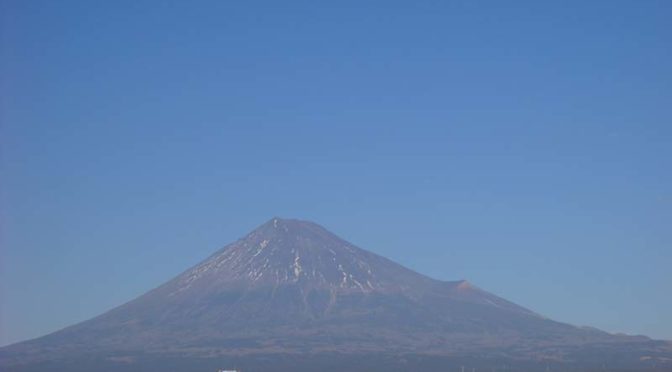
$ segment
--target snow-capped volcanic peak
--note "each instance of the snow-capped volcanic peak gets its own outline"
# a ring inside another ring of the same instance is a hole
[[[82,363],[82,371],[93,364],[107,371],[176,370],[173,365],[182,358],[193,371],[193,361],[212,367],[214,358],[229,365],[232,359],[256,363],[272,355],[280,355],[289,365],[278,368],[264,362],[251,370],[283,370],[295,368],[297,361],[331,355],[337,360],[354,355],[351,366],[364,354],[394,356],[421,352],[446,361],[486,353],[521,361],[527,366],[533,361],[568,360],[573,364],[585,355],[584,349],[601,350],[602,359],[620,367],[622,356],[627,356],[633,371],[650,370],[649,358],[642,362],[641,356],[661,357],[656,361],[671,360],[672,350],[665,344],[580,328],[546,319],[531,311],[463,281],[450,282],[431,279],[375,254],[358,248],[311,222],[275,218],[161,286],[97,317],[44,337],[0,350],[0,370],[21,372],[43,370],[69,372]],[[300,371],[312,371],[323,365],[320,359],[311,359]],[[502,366],[502,360],[489,358],[485,362]],[[398,370],[418,370],[405,363]],[[142,357],[136,364],[126,362],[137,356]],[[124,363],[111,360],[122,356]],[[656,370],[670,370],[667,364]]]
[[[280,285],[290,283],[299,283],[314,287],[325,287],[366,292],[392,286],[396,279],[385,278],[386,272],[400,270],[404,272],[402,276],[410,275],[420,276],[388,260],[359,248],[339,238],[317,224],[303,221],[277,218],[273,218],[241,239],[217,252],[205,261],[181,275],[178,279],[177,292],[184,291],[198,284],[204,286],[241,284],[249,286]]]

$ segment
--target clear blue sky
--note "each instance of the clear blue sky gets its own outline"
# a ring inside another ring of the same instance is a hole
[[[358,245],[439,279],[467,279],[479,286],[557,320],[609,330],[672,339],[672,9],[671,1],[408,1],[404,2],[106,1],[0,1],[2,18],[0,67],[2,232],[0,258],[0,345],[35,337],[96,315],[155,287],[273,216],[311,219]]]

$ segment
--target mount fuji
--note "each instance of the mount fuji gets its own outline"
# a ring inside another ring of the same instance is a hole
[[[40,338],[0,348],[0,369],[7,372],[50,371],[215,371],[221,368],[248,371],[383,371],[438,370],[537,371],[672,371],[672,343],[639,336],[616,335],[594,329],[557,322],[476,287],[467,281],[439,281],[418,273],[380,256],[357,247],[312,222],[274,218],[162,285],[131,301],[94,318]]]

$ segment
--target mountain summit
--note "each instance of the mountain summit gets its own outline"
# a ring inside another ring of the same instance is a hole
[[[312,222],[273,218],[237,241],[228,245],[163,285],[123,305],[95,318],[40,338],[0,349],[0,366],[5,371],[82,371],[91,369],[106,371],[134,371],[167,369],[178,371],[215,370],[220,367],[242,366],[247,370],[271,371],[292,369],[301,371],[380,370],[444,370],[451,366],[466,365],[483,368],[514,366],[520,370],[535,370],[552,365],[558,370],[583,370],[605,366],[643,369],[664,366],[672,369],[672,348],[670,344],[645,338],[612,335],[595,329],[580,328],[547,319],[531,311],[478,288],[465,281],[439,281],[415,272],[385,258],[357,247]]]
[[[278,287],[285,284],[300,283],[309,287],[345,291],[368,292],[375,290],[398,290],[407,285],[409,280],[417,283],[431,280],[384,258],[363,250],[345,241],[318,225],[307,221],[273,218],[237,242],[226,247],[199,265],[180,277],[178,292],[198,284],[219,287],[236,283],[244,286],[261,287],[270,285]]]

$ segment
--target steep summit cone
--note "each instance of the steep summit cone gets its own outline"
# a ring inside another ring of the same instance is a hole
[[[586,350],[607,360],[639,368],[643,360],[659,363],[672,356],[671,345],[642,338],[629,338],[555,322],[463,281],[446,282],[432,279],[349,243],[315,223],[289,219],[274,218],[163,285],[105,314],[38,339],[0,349],[0,366],[3,371],[122,371],[161,370],[168,366],[175,371],[214,370],[232,361],[255,370],[341,371],[347,369],[333,360],[357,360],[358,370],[444,370],[457,360],[477,360],[484,367],[518,364],[521,370],[539,370],[533,364],[541,360],[580,362]],[[188,360],[181,369],[172,362]],[[480,361],[479,355],[497,356]],[[399,361],[398,355],[407,355],[406,362]],[[322,360],[332,360],[326,370]],[[286,359],[292,355],[301,356],[296,359]],[[405,363],[415,360],[412,367]]]
[[[336,236],[317,224],[311,222],[275,217],[236,242],[222,249],[200,264],[178,277],[172,295],[194,288],[213,290],[235,286],[242,287],[251,287],[278,286],[299,283],[308,287],[347,291],[369,292],[375,290],[400,290],[412,283],[428,283],[432,280],[407,269],[384,258],[363,250]]]

